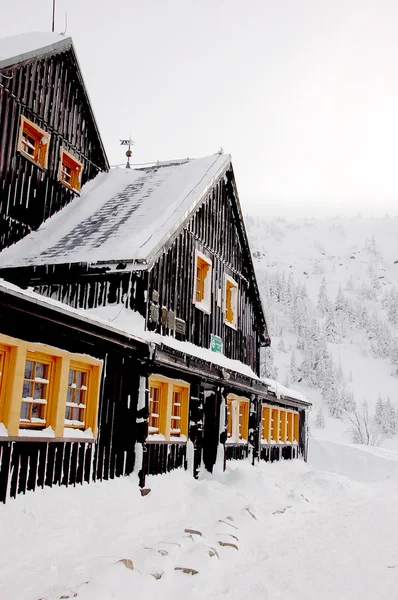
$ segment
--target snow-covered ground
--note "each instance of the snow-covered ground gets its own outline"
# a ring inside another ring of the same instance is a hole
[[[312,439],[310,445],[311,464],[295,461],[252,466],[246,463],[230,463],[226,472],[202,477],[198,482],[183,470],[148,479],[152,492],[141,498],[135,477],[68,489],[58,488],[34,492],[0,507],[0,537],[2,541],[0,563],[0,598],[6,600],[51,600],[76,597],[80,600],[137,599],[156,597],[167,599],[252,599],[317,600],[392,599],[398,597],[398,453],[340,445]],[[176,567],[199,571],[194,575],[178,571]]]

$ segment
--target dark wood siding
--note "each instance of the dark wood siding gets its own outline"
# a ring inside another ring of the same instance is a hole
[[[186,323],[186,335],[176,334],[177,338],[194,343],[205,348],[210,348],[211,333],[218,336],[223,340],[223,351],[226,356],[248,365],[257,373],[258,367],[259,330],[262,325],[258,323],[253,297],[253,282],[247,269],[245,251],[242,247],[238,231],[237,216],[235,212],[223,177],[213,189],[171,245],[163,252],[150,270],[149,281],[149,297],[154,289],[159,292],[159,308],[164,307]],[[211,313],[207,314],[195,306],[193,299],[195,268],[195,248],[212,260],[212,280]],[[237,331],[224,323],[224,274],[231,276],[238,283],[239,289]],[[148,327],[162,334],[169,333],[168,327],[159,323],[148,322]],[[221,307],[217,303],[217,289],[221,290]]]
[[[82,185],[92,179],[100,171],[107,170],[108,165],[82,82],[80,71],[72,48],[60,53],[30,60],[5,69],[0,74],[0,249],[13,243],[40,225],[43,221],[74,199],[74,194],[57,180],[61,145],[71,152],[83,163]],[[51,135],[47,170],[42,169],[17,151],[20,120],[22,114]]]

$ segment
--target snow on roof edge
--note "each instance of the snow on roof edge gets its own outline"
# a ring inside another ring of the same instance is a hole
[[[9,67],[15,64],[35,57],[41,54],[48,53],[68,47],[73,45],[72,38],[61,34],[47,32],[43,33],[37,32],[34,32],[10,36],[0,39],[0,69]],[[9,50],[7,51],[7,41],[9,41]],[[35,41],[37,38],[38,42]]]
[[[57,300],[43,296],[31,290],[25,290],[5,280],[0,278],[0,292],[8,293],[17,297],[26,299],[36,304],[53,308],[56,312],[66,313],[75,317],[80,320],[96,325],[102,326],[103,328],[113,332],[121,334],[130,339],[134,339],[140,342],[147,343],[147,340],[146,340],[112,325],[108,321],[92,315],[83,309],[77,309],[72,307]]]
[[[261,380],[269,387],[271,392],[275,393],[277,399],[285,398],[289,398],[297,400],[310,406],[313,404],[301,393],[297,391],[282,385],[276,380],[262,377]]]

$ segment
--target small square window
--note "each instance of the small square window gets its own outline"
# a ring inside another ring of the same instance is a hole
[[[152,375],[149,378],[149,408],[148,431],[149,435],[160,435],[166,440],[177,440],[186,441],[188,430],[189,396],[190,388],[189,384],[181,381],[175,381],[162,376]]]
[[[238,297],[238,286],[237,282],[227,275],[225,275],[224,294],[224,320],[225,324],[237,330]]]
[[[79,192],[81,188],[81,177],[83,169],[83,164],[79,161],[70,153],[63,148],[61,148],[58,180],[64,185],[75,192]]]
[[[193,301],[196,307],[207,313],[211,313],[211,291],[212,269],[212,261],[196,249],[195,258],[195,269],[194,292]]]
[[[20,427],[42,427],[46,426],[47,406],[50,400],[50,383],[52,375],[52,361],[45,358],[37,357],[33,354],[28,353],[25,366],[20,417]]]
[[[44,169],[47,169],[48,158],[48,154],[50,139],[50,135],[34,123],[30,121],[23,116],[21,116],[19,137],[18,144],[18,151],[24,156],[28,158],[33,162]]]
[[[89,370],[80,370],[78,367],[69,369],[67,394],[65,416],[65,427],[72,427],[84,429],[86,424],[86,417],[87,401],[89,390]]]

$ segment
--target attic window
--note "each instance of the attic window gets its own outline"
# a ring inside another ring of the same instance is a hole
[[[79,161],[71,154],[63,148],[61,148],[58,179],[62,184],[76,192],[79,192],[81,188],[81,176],[83,169],[83,164]]]
[[[225,324],[237,330],[237,322],[238,300],[238,285],[236,281],[229,276],[225,274],[224,297],[224,309],[225,311],[224,316],[224,320]]]
[[[207,313],[211,313],[211,278],[212,264],[211,260],[204,255],[200,251],[196,250],[195,257],[195,271],[194,294],[193,301],[196,307]]]
[[[47,168],[48,158],[48,154],[50,139],[50,135],[34,123],[30,121],[23,116],[21,116],[19,137],[18,144],[18,150],[21,154],[29,159],[39,166],[45,169]]]

